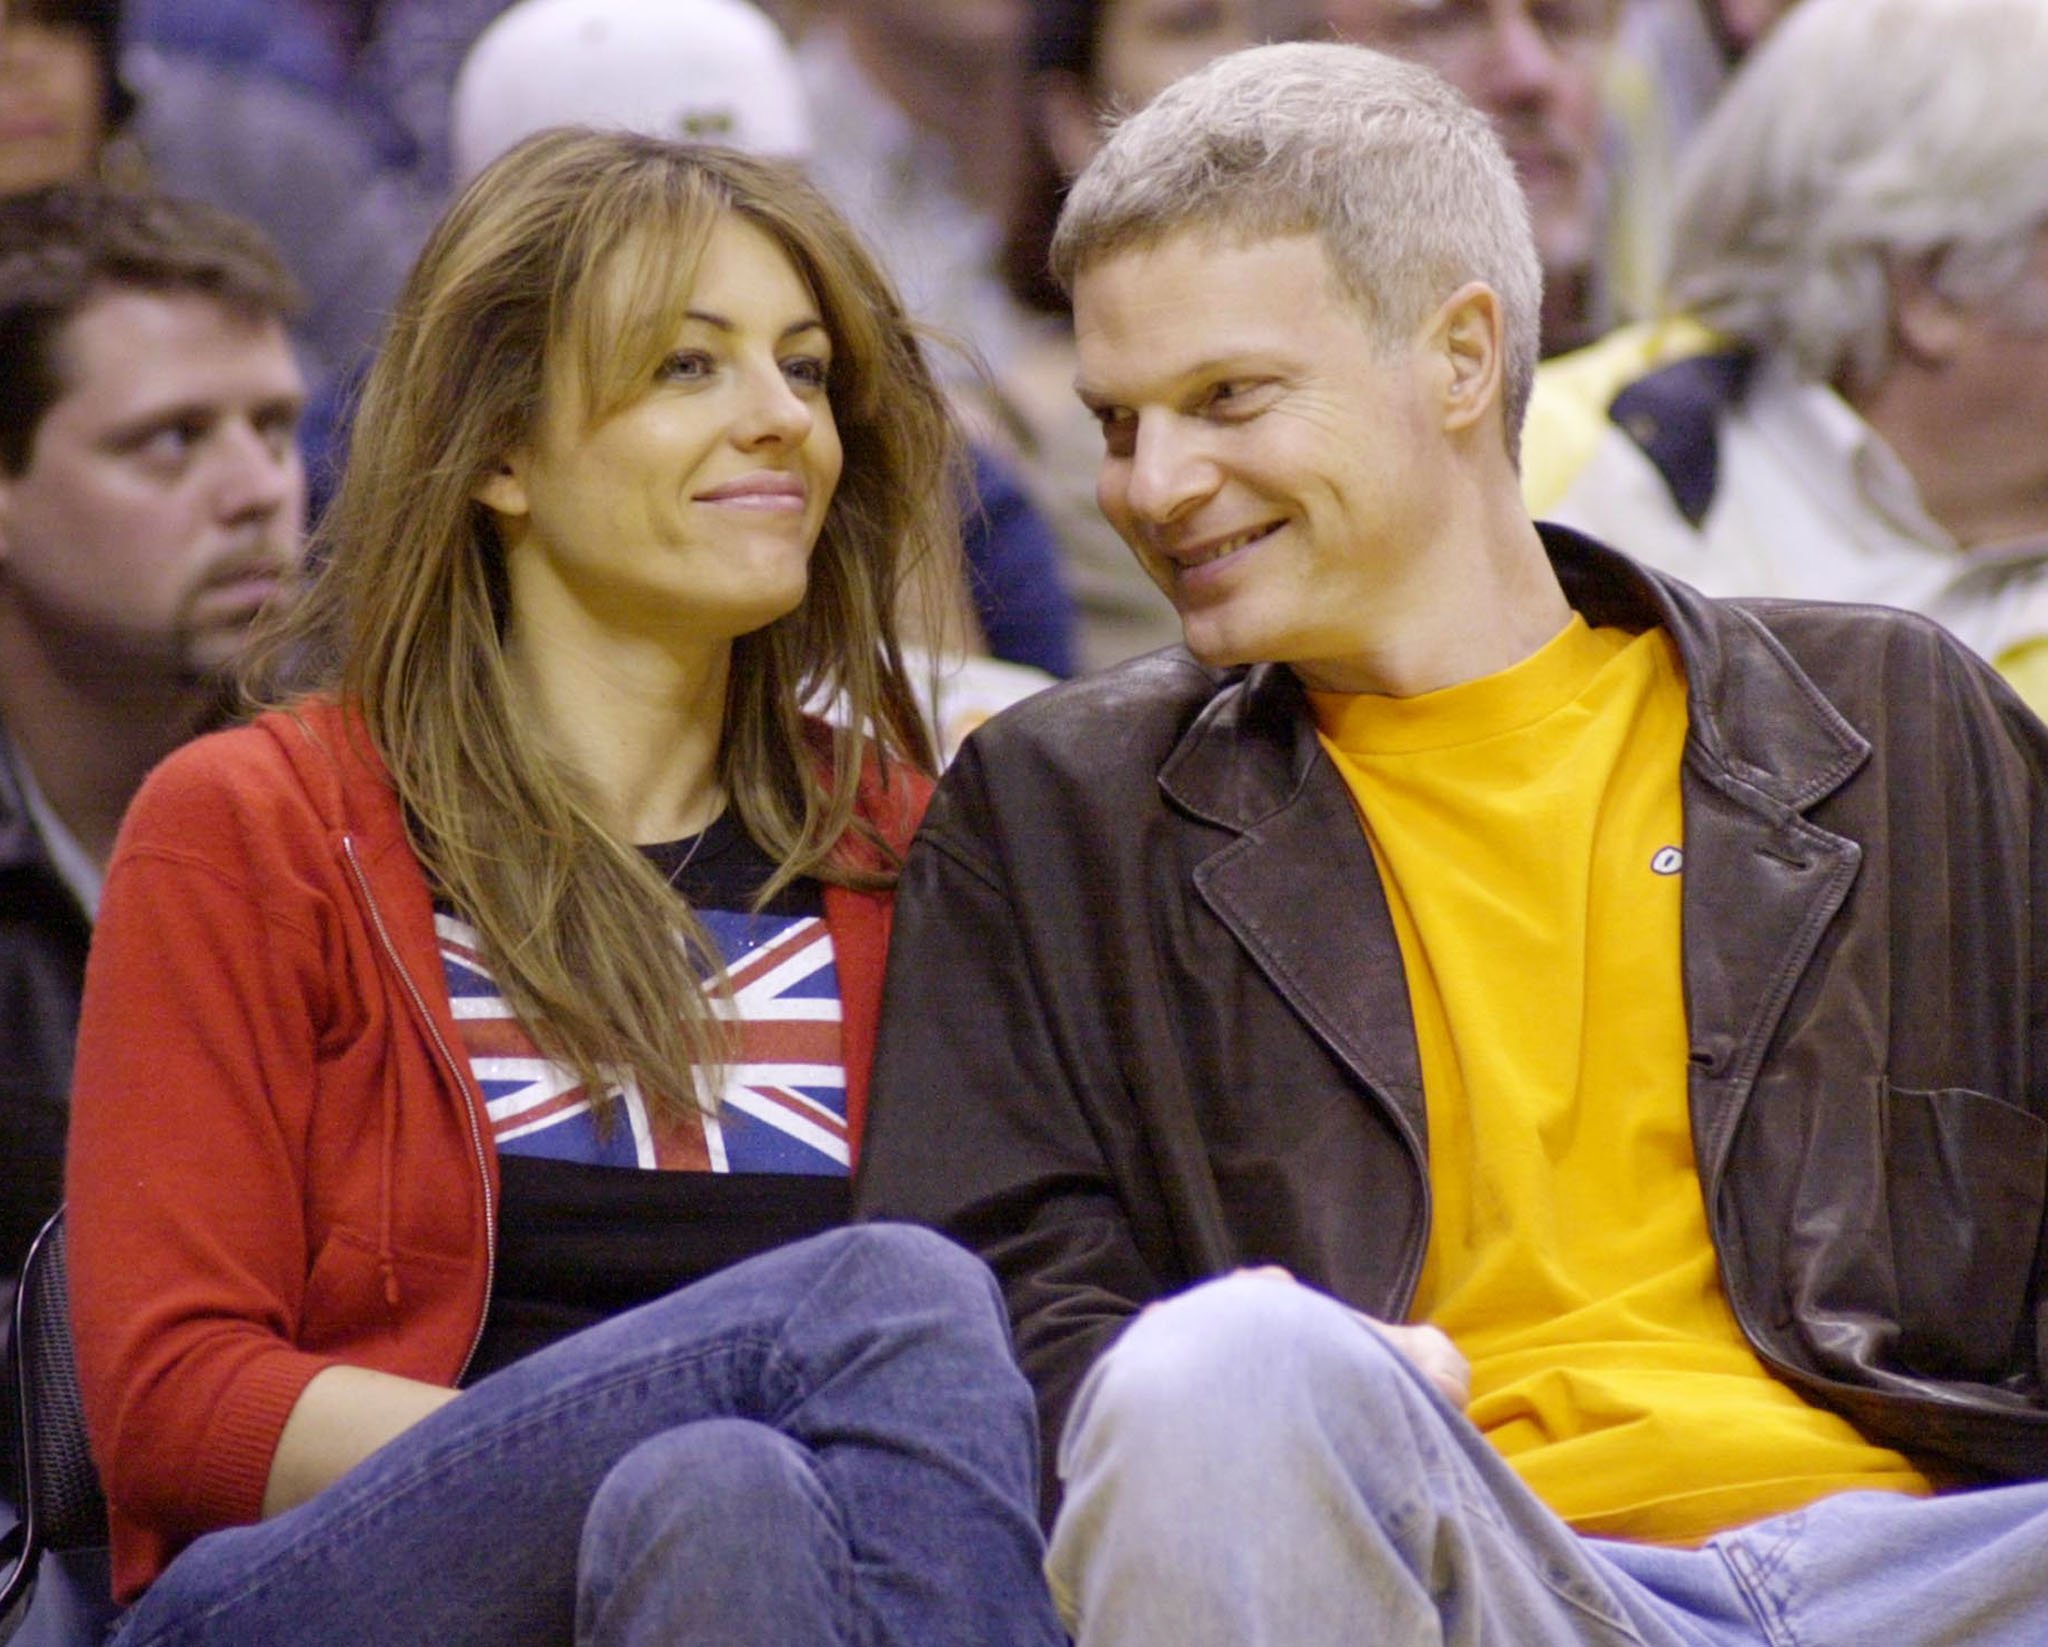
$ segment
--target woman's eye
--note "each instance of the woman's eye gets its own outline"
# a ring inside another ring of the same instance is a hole
[[[713,363],[709,355],[702,351],[689,350],[673,353],[663,362],[659,375],[666,381],[693,381],[708,376],[713,368]]]
[[[829,380],[829,363],[821,357],[802,356],[786,359],[783,363],[783,370],[791,382],[802,388],[814,390],[821,390],[827,387]]]

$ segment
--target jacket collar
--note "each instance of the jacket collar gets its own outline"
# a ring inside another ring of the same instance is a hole
[[[0,727],[0,870],[46,864],[47,854],[31,819],[14,770],[4,727]]]
[[[1869,757],[1870,745],[1825,698],[1756,617],[1739,604],[1709,598],[1570,529],[1545,524],[1538,527],[1568,599],[1590,624],[1638,631],[1661,625],[1674,639],[1686,674],[1693,749],[1710,767],[1782,808],[1801,813],[1839,788]],[[1261,665],[1219,679],[1225,683],[1161,767],[1159,781],[1167,796],[1188,813],[1243,834],[1298,798],[1321,754],[1303,691],[1290,669]]]
[[[1661,624],[1674,639],[1687,677],[1685,959],[1696,1153],[1708,1188],[1716,1182],[1741,1108],[1795,980],[1854,881],[1860,848],[1801,815],[1841,786],[1869,758],[1870,748],[1744,604],[1711,600],[1575,533],[1545,525],[1542,534],[1570,603],[1593,625],[1641,630]],[[1301,687],[1288,669],[1265,665],[1219,680],[1219,688],[1162,766],[1158,782],[1173,805],[1232,834],[1193,869],[1198,894],[1330,1049],[1383,1101],[1423,1171],[1428,1121],[1404,973],[1382,885],[1344,783],[1320,748]],[[1418,1248],[1393,1302],[1403,1308],[1421,1258]]]

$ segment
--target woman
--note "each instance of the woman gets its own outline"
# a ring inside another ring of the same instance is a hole
[[[925,797],[929,757],[895,639],[897,596],[913,563],[951,551],[949,425],[900,308],[847,229],[810,189],[774,165],[638,137],[559,131],[523,143],[473,183],[422,253],[366,387],[317,577],[275,648],[319,693],[173,757],[136,799],[111,868],[84,1005],[68,1186],[80,1374],[113,1514],[122,1642],[495,1642],[1050,1642],[1059,1639],[1037,1570],[1030,1408],[986,1274],[924,1231],[839,1226],[875,1023],[892,873]],[[829,732],[799,707],[831,699],[848,711]]]
[[[133,99],[116,72],[120,18],[118,0],[6,0],[0,6],[0,146],[0,194],[18,194],[54,182],[104,175],[111,181],[133,182],[139,169],[135,155],[117,140],[133,110]]]
[[[336,427],[353,373],[370,349],[441,199],[379,168],[368,139],[340,110],[293,86],[180,51],[122,50],[126,22],[122,0],[0,0],[0,195],[22,194],[53,183],[94,179],[125,189],[153,189],[214,204],[256,224],[276,245],[308,299],[292,322],[293,339],[314,392],[300,435],[316,481],[323,485],[342,431]]]

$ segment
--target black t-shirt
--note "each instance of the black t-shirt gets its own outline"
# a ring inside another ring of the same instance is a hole
[[[642,1150],[642,1164],[601,1164],[526,1151],[531,1141],[500,1143],[501,1194],[496,1279],[482,1340],[465,1377],[468,1383],[581,1329],[763,1251],[847,1221],[850,1183],[843,1166],[813,1152],[803,1155],[804,1170],[773,1170],[796,1145],[754,1126],[766,1146],[720,1155],[712,1169],[664,1170]],[[822,935],[823,897],[819,883],[805,878],[780,891],[756,916],[751,904],[775,866],[728,812],[697,838],[642,849],[713,929],[748,1010],[738,954]],[[836,1009],[836,975],[815,969],[794,991],[799,1006],[815,1013],[829,988]],[[474,958],[444,945],[453,992],[462,989],[457,972],[475,973]],[[798,1025],[816,1035],[820,1024]]]

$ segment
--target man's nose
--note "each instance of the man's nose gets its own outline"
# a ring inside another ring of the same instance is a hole
[[[278,435],[240,421],[220,430],[221,449],[217,454],[216,507],[223,520],[236,521],[269,516],[287,510],[303,515],[304,467],[295,437]]]
[[[1186,426],[1183,420],[1161,418],[1140,420],[1124,479],[1123,502],[1134,517],[1150,524],[1168,524],[1206,497],[1216,486],[1215,466],[1203,447],[1198,432]]]

